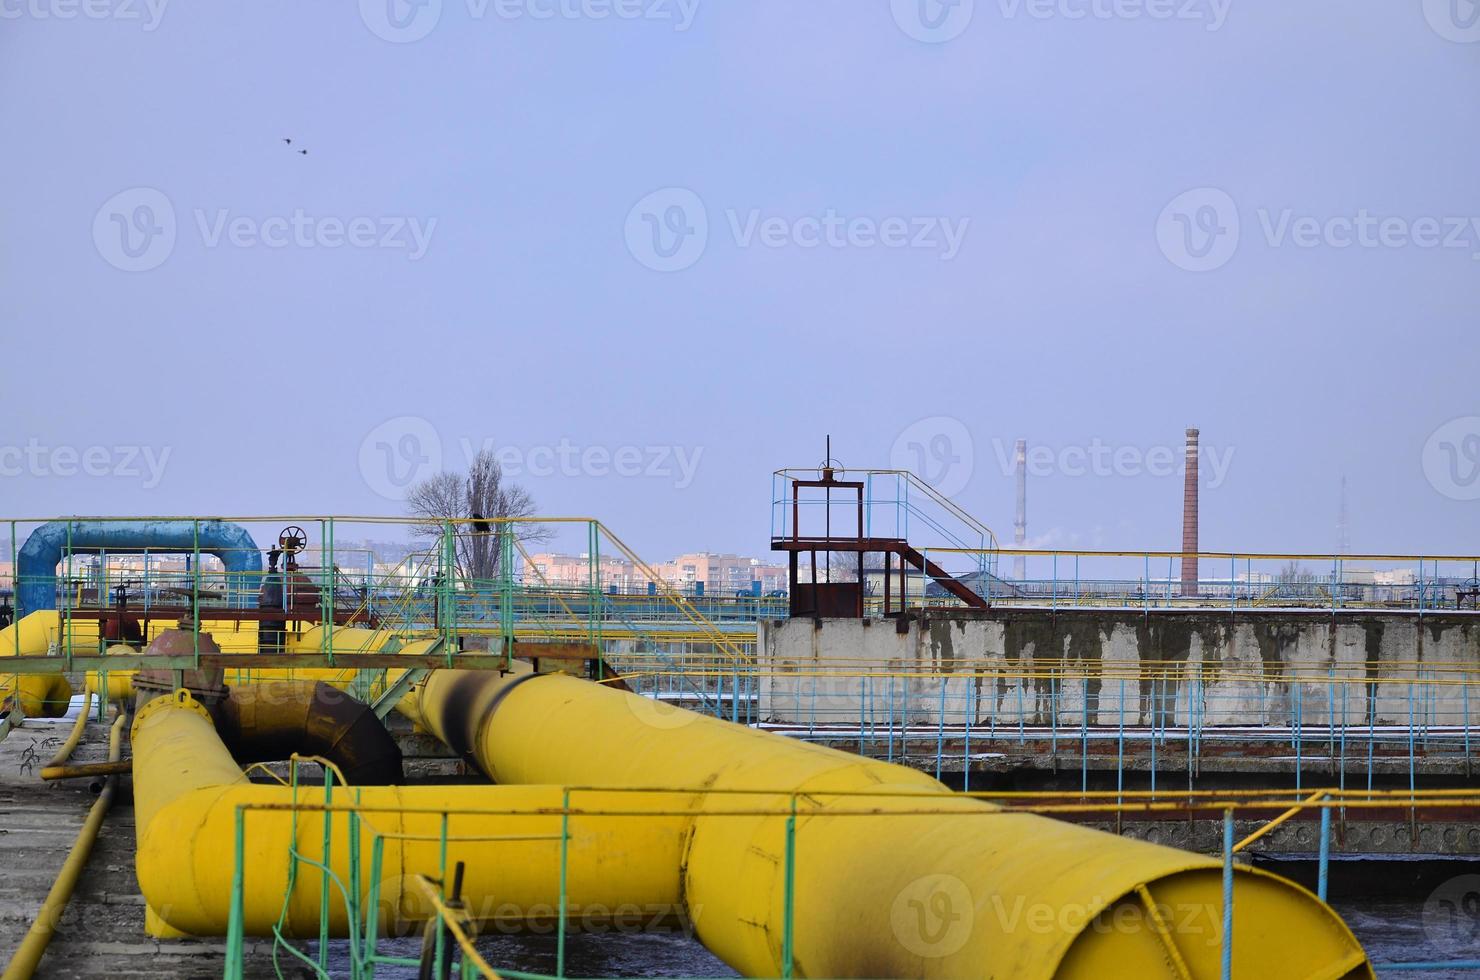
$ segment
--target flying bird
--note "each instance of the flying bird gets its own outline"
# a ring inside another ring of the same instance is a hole
[[[297,151],[297,152],[302,155],[307,155],[308,153],[309,152],[305,149],[301,149]]]
[[[292,143],[292,139],[290,138],[283,138],[283,142],[286,144],[290,144]]]

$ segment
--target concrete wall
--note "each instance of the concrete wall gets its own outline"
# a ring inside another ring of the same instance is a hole
[[[897,620],[783,620],[760,623],[760,719],[788,723],[938,724],[943,712],[946,724],[1047,725],[1053,712],[1062,726],[1171,725],[1291,725],[1297,718],[1307,726],[1377,724],[1430,724],[1480,724],[1480,687],[1470,691],[1456,678],[1458,669],[1480,671],[1480,617],[1461,614],[1255,612],[1007,609],[980,613],[936,609]]]

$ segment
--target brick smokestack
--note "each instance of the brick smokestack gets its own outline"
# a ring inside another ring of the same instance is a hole
[[[1019,549],[1024,546],[1026,538],[1026,441],[1020,439],[1016,441],[1015,454],[1016,480],[1016,517],[1014,527],[1014,543]],[[1025,557],[1020,555],[1015,558],[1014,569],[1016,579],[1020,581],[1025,579]]]
[[[1193,597],[1198,596],[1198,565],[1199,489],[1198,474],[1199,452],[1199,429],[1190,427],[1186,431],[1186,451],[1184,486],[1181,579],[1181,595]]]

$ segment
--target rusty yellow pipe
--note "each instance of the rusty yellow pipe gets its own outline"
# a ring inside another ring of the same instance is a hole
[[[147,926],[153,936],[226,934],[232,885],[236,811],[245,805],[279,809],[246,810],[243,921],[247,935],[270,935],[285,907],[289,847],[316,861],[322,856],[323,815],[306,811],[298,816],[296,839],[287,806],[295,799],[290,787],[250,784],[218,736],[207,713],[183,691],[145,704],[138,712],[132,733],[138,880],[148,908]],[[464,894],[476,919],[506,927],[551,920],[559,903],[560,817],[546,811],[560,809],[563,790],[552,786],[485,786],[337,788],[334,801],[357,799],[366,810],[359,845],[365,871],[361,898],[368,896],[372,826],[387,837],[377,916],[382,933],[398,932],[428,913],[412,882],[415,874],[437,876],[441,811],[482,810],[485,816],[450,815],[448,862],[465,861]],[[682,910],[679,875],[682,822],[675,818],[632,818],[573,829],[568,896],[576,921],[600,922],[637,912],[670,915]],[[320,875],[310,866],[300,863],[295,886],[286,903],[285,934],[316,938],[320,924]],[[348,887],[349,820],[342,811],[331,818],[334,843],[328,864]],[[333,888],[328,927],[335,936],[347,935],[347,909]],[[322,787],[297,791],[299,803],[323,803]],[[631,802],[609,793],[596,804],[611,808]],[[488,811],[512,811],[519,814],[489,817]],[[468,840],[493,836],[537,839]]]
[[[49,768],[63,765],[69,759],[79,743],[84,732],[88,721],[92,702],[92,691],[85,692],[81,709],[67,738],[47,764]]]
[[[262,655],[260,667],[225,669],[223,678],[228,686],[236,687],[272,681],[294,680],[321,681],[341,689],[347,688],[358,678],[359,668],[292,668],[274,667],[271,653]],[[334,653],[376,652],[394,635],[382,630],[369,630],[357,627],[336,627],[331,635]],[[290,654],[316,653],[327,647],[331,640],[322,626],[316,626],[299,633],[288,633],[284,652]],[[201,629],[210,633],[225,652],[261,652],[254,646],[247,650],[241,633],[230,627],[212,630],[207,622]],[[111,701],[125,699],[133,695],[132,681],[135,670],[107,671],[108,696]],[[109,648],[109,654],[136,654],[139,650],[119,643]],[[96,691],[102,680],[98,671],[91,671],[86,674],[88,687]],[[430,646],[431,640],[408,645],[405,652],[416,652]],[[252,626],[251,635],[255,639],[255,624],[243,624]]]
[[[66,640],[75,649],[96,649],[100,642],[97,620],[65,619],[58,610],[38,610],[0,630],[0,656],[43,656]],[[28,674],[0,673],[0,699],[9,694],[16,697],[28,717],[61,717],[66,714],[73,691],[67,678],[59,674]],[[389,631],[337,626],[331,633],[322,626],[316,626],[287,636],[286,653],[315,653],[331,645],[336,654],[379,651],[393,636]],[[354,682],[360,672],[355,668],[272,668],[271,654],[263,655],[263,667],[226,670],[225,680],[228,685],[250,684],[265,680],[317,680],[344,689]],[[257,623],[203,620],[201,630],[210,633],[224,653],[257,653]],[[86,672],[86,689],[102,694],[108,702],[131,698],[133,670]],[[126,644],[112,644],[106,651],[110,654],[136,654],[139,650]],[[421,652],[431,645],[430,640],[407,645],[405,653]],[[170,620],[151,621],[151,633],[173,626]],[[106,693],[100,690],[106,672]]]
[[[42,768],[39,774],[41,779],[45,781],[80,778],[93,778],[130,773],[132,766],[131,759],[104,762],[92,763],[66,764],[61,763],[49,765]]]
[[[1197,978],[1219,976],[1222,868],[1217,860],[1028,814],[1011,813],[958,795],[920,772],[741,727],[564,675],[516,676],[449,670],[431,673],[419,690],[419,713],[432,731],[503,784],[706,787],[717,791],[782,791],[771,795],[693,797],[682,882],[699,938],[732,967],[752,977],[781,975],[784,922],[786,809],[797,794],[794,953],[798,977],[1174,977],[1179,963]],[[1371,977],[1364,952],[1340,918],[1306,890],[1265,872],[1240,867],[1235,876],[1233,967],[1240,977]],[[715,815],[739,802],[777,811],[765,816]],[[946,812],[910,816],[919,808]],[[573,818],[573,828],[598,818]]]
[[[232,686],[228,697],[212,712],[219,734],[237,763],[289,759],[294,753],[328,759],[342,778],[354,785],[402,783],[402,750],[369,706],[325,682],[294,679]]]
[[[116,790],[117,777],[111,777],[105,783],[102,791],[90,810],[88,816],[53,885],[21,943],[13,954],[0,980],[27,980],[35,971],[54,933],[61,916],[90,855],[105,816],[112,803]],[[120,710],[109,732],[109,763],[117,763],[121,753],[121,735],[125,714]]]
[[[91,619],[69,619],[56,609],[34,611],[0,630],[0,657],[43,656],[66,643],[76,650],[96,650],[100,643],[99,622]],[[10,695],[17,699],[28,717],[61,717],[66,714],[73,691],[66,677],[59,674],[30,674],[0,673],[0,698]],[[262,669],[227,671],[227,683],[248,683],[258,678],[320,680],[346,688],[358,674],[355,669],[291,669],[266,667]],[[258,652],[256,622],[214,621],[206,619],[201,624],[202,632],[210,632],[224,653]],[[366,652],[380,649],[392,634],[353,627],[337,627],[332,634],[334,652]],[[132,697],[132,671],[107,671],[107,693],[99,690],[103,680],[98,671],[86,672],[87,688],[104,695],[109,702]],[[289,636],[288,653],[317,652],[329,642],[321,625]],[[126,643],[109,646],[108,653],[133,654],[139,651]],[[174,626],[172,620],[151,620],[151,633]],[[270,655],[263,656],[264,664],[270,664]]]

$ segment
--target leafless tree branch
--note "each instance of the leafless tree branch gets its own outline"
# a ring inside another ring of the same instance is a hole
[[[532,517],[536,511],[534,499],[525,488],[505,481],[500,466],[492,453],[484,450],[473,459],[466,473],[441,472],[413,486],[407,496],[407,509],[418,521],[412,532],[414,536],[429,543],[441,538],[447,520],[472,520],[454,527],[454,562],[459,576],[465,580],[477,581],[492,579],[498,574],[504,540],[509,535],[524,543],[548,540],[553,531],[546,526],[529,523],[505,523],[509,519]]]

